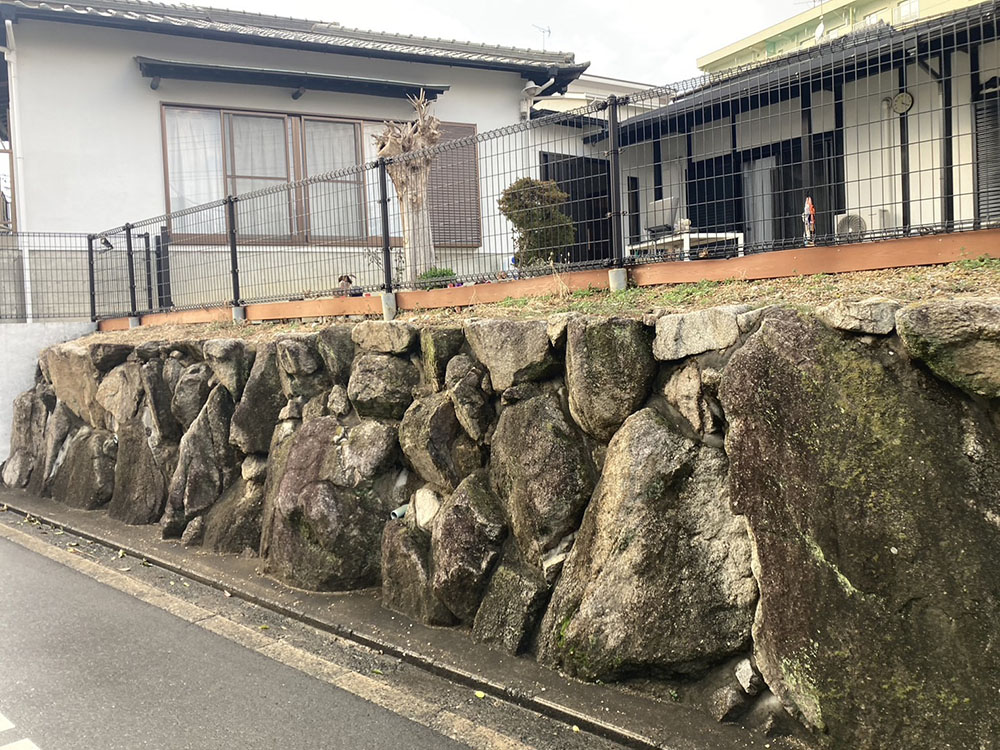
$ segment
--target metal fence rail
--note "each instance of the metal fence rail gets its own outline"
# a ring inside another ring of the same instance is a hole
[[[525,121],[388,159],[352,166],[297,182],[277,181],[269,186],[90,236],[92,315],[98,318],[167,310],[509,281],[564,270],[731,257],[754,253],[984,228],[1000,223],[1000,44],[996,1],[903,28],[877,24],[796,53],[748,67],[597,102],[568,112],[545,110],[559,103],[541,99]],[[395,176],[427,168],[425,189],[398,196]],[[54,265],[50,273],[71,273],[69,263]],[[7,277],[22,266],[5,259]],[[88,291],[78,289],[70,299],[85,299]],[[31,288],[45,287],[44,274]]]

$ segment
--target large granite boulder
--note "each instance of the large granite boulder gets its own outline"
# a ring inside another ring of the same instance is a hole
[[[84,425],[67,443],[65,457],[56,469],[51,485],[53,499],[68,506],[88,510],[99,508],[110,500],[113,492],[117,445],[113,434],[104,430],[96,430]]]
[[[180,442],[177,465],[169,483],[167,507],[162,520],[165,537],[179,534],[190,519],[211,507],[230,483],[237,467],[237,456],[230,442],[230,424],[234,410],[233,400],[228,390],[220,385],[213,389],[205,405]]]
[[[687,313],[671,314],[664,315],[656,320],[655,327],[656,334],[653,346],[653,353],[656,359],[666,361],[678,360],[691,356],[714,350],[724,350],[736,343],[739,338],[740,331],[736,316],[745,309],[738,307],[719,307]]]
[[[409,463],[422,479],[445,490],[454,489],[465,476],[479,468],[481,464],[479,450],[462,430],[456,417],[454,406],[447,392],[438,392],[414,401],[404,414],[399,429],[400,446]]]
[[[316,339],[317,349],[333,385],[347,386],[355,353],[355,347],[352,337],[352,326],[339,324],[327,327],[319,332]]]
[[[830,746],[843,750],[973,748],[992,747],[1000,733],[1000,651],[998,644],[1000,560],[1000,433],[983,409],[896,352],[891,339],[872,343],[833,332],[812,316],[787,310],[769,312],[757,333],[730,359],[719,391],[730,425],[727,439],[733,504],[748,520],[760,598],[753,629],[756,662],[770,689],[809,725],[823,732]]]
[[[701,367],[697,359],[690,359],[671,373],[664,385],[662,393],[666,400],[687,422],[693,431],[702,439],[710,435],[721,445],[722,411],[714,397],[720,375],[718,370]]]
[[[217,382],[227,389],[235,402],[239,402],[248,379],[254,361],[255,353],[253,346],[239,339],[212,339],[204,342],[202,348],[206,363],[211,369]]]
[[[907,306],[897,313],[897,331],[909,353],[924,362],[934,374],[969,393],[990,398],[1000,398],[1000,298],[922,302]]]
[[[647,400],[657,364],[651,352],[652,334],[639,320],[586,316],[570,318],[566,335],[566,384],[568,389],[570,414],[584,431],[603,442],[608,442],[628,416]]]
[[[97,388],[96,399],[106,412],[106,428],[115,432],[118,427],[136,416],[143,394],[143,387],[140,371],[141,364],[133,361],[124,363],[116,367],[104,376]]]
[[[203,546],[212,551],[225,554],[240,554],[250,549],[255,554],[260,544],[262,515],[265,495],[263,484],[255,481],[247,481],[241,476],[225,491],[216,504],[212,506],[204,516],[205,524]]]
[[[41,387],[37,387],[24,392],[15,398],[13,406],[13,419],[11,427],[11,439],[8,457],[3,466],[2,478],[5,485],[9,487],[20,488],[26,487],[37,466],[44,473],[44,448],[46,433],[46,425],[50,410],[41,394]]]
[[[468,436],[473,440],[481,443],[486,439],[495,416],[488,394],[483,390],[482,385],[485,373],[481,367],[467,355],[459,354],[448,362],[445,372],[445,384],[453,404],[456,417]]]
[[[430,538],[425,532],[400,520],[390,520],[384,527],[381,544],[382,604],[387,608],[404,614],[432,625],[451,625],[454,621],[452,614],[434,595],[431,589],[429,558]]]
[[[279,420],[279,415],[287,401],[282,391],[277,362],[276,345],[268,342],[259,348],[241,399],[234,412],[231,427],[231,442],[246,454],[266,454],[269,450],[273,433]]]
[[[722,450],[700,445],[677,434],[657,411],[646,408],[629,417],[609,445],[602,475],[543,620],[540,659],[584,679],[610,680],[637,674],[695,674],[743,649],[748,644],[757,591],[750,569],[750,547],[744,521],[729,510],[726,457]]]
[[[212,369],[206,364],[202,362],[190,365],[183,370],[176,384],[172,390],[171,411],[184,432],[189,428],[198,416],[212,391],[211,382],[213,378]]]
[[[171,387],[164,373],[165,363],[156,357],[142,363],[140,370],[140,377],[146,406],[149,410],[154,430],[166,441],[177,442],[182,434],[181,427],[171,409],[171,405],[173,394]]]
[[[169,475],[165,475],[164,468],[158,464],[151,448],[146,426],[139,420],[132,420],[120,426],[118,432],[118,456],[115,471],[114,491],[108,507],[109,516],[129,524],[154,524],[162,516],[167,497]]]
[[[356,324],[351,331],[351,336],[354,343],[363,350],[380,353],[393,354],[402,354],[411,350],[417,342],[418,330],[410,324],[404,321],[383,321],[367,320]]]
[[[484,596],[475,616],[472,633],[475,640],[514,655],[520,653],[529,647],[548,599],[549,589],[540,571],[533,566],[524,565],[516,559],[512,561],[504,560],[498,565],[489,582]]]
[[[318,335],[301,335],[278,340],[276,349],[280,380],[284,394],[288,399],[301,398],[306,401],[328,390],[331,384],[330,379],[318,350]]]
[[[40,356],[40,366],[52,386],[56,396],[91,427],[103,429],[106,423],[106,412],[97,399],[97,391],[103,374],[115,366],[122,363],[131,351],[131,346],[88,345],[78,342],[68,342],[45,349]]]
[[[368,420],[355,427],[345,428],[334,417],[312,419],[272,451],[268,473],[261,547],[267,571],[298,587],[315,590],[347,590],[371,586],[378,582],[381,552],[380,547],[382,529],[396,499],[392,493],[397,473],[393,467],[399,455],[395,424]]]
[[[489,372],[493,389],[503,391],[515,384],[542,379],[558,369],[558,363],[553,355],[545,321],[529,320],[482,319],[469,321],[465,325],[465,336],[476,358],[485,365]]]
[[[891,334],[895,328],[895,317],[900,305],[897,301],[884,297],[872,297],[862,300],[839,299],[815,311],[823,321],[834,328],[860,334],[885,335]]]
[[[493,436],[490,469],[491,486],[504,503],[514,537],[528,562],[540,566],[544,553],[556,547],[562,538],[576,529],[595,485],[595,471],[583,437],[562,411],[558,395],[543,393],[504,408]]]
[[[489,488],[488,480],[483,472],[478,472],[463,480],[434,516],[431,536],[432,592],[456,617],[465,622],[471,622],[475,616],[490,573],[499,556],[506,529],[499,501]]]
[[[441,389],[444,384],[447,365],[452,358],[458,354],[465,340],[464,333],[460,326],[425,326],[420,329],[419,339],[424,380],[436,391]]]
[[[389,354],[361,354],[354,360],[348,387],[348,395],[359,415],[379,418],[400,419],[413,399],[412,391],[419,381],[417,369],[407,360]]]
[[[52,480],[57,469],[64,459],[66,454],[65,445],[85,423],[62,402],[58,400],[44,424],[44,439],[41,451],[35,458],[34,468],[27,486],[28,491],[39,496],[49,495]],[[40,390],[38,385],[36,391]]]

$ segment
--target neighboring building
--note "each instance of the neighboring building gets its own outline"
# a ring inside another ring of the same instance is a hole
[[[899,26],[934,17],[977,4],[978,0],[826,0],[803,12],[741,40],[698,58],[697,66],[706,73],[714,73],[775,58],[882,23],[894,26]]]
[[[536,98],[533,107],[536,113],[566,112],[598,102],[607,100],[610,96],[625,97],[652,89],[655,85],[610,78],[585,73],[570,83],[563,94],[540,97]],[[651,102],[643,102],[639,107],[646,108],[665,103],[658,100]]]
[[[6,63],[0,107],[10,113],[0,134],[0,160],[8,141],[12,142],[14,215],[18,231],[96,232],[113,226],[370,160],[375,152],[371,137],[386,120],[411,120],[413,110],[406,98],[424,89],[435,102],[446,140],[517,122],[529,85],[538,85],[538,96],[562,92],[587,68],[571,55],[347,29],[336,24],[263,16],[257,14],[127,0],[84,0],[54,3],[37,0],[0,0]],[[442,227],[440,237],[471,246],[479,244],[476,227]],[[441,167],[461,175],[476,168],[475,148]],[[369,222],[362,204],[369,186],[361,186],[354,211],[361,233]],[[450,174],[442,171],[437,180],[446,184]]]
[[[803,217],[807,197],[816,209],[815,243],[849,242],[995,226],[1000,220],[1000,42],[998,38],[998,3],[990,2],[897,29],[882,23],[745,70],[735,69],[679,90],[667,106],[625,121],[621,153],[630,225],[625,230],[636,256],[677,246],[671,235],[651,243],[650,232],[686,219],[709,241],[730,252],[736,243],[751,251],[806,246]]]

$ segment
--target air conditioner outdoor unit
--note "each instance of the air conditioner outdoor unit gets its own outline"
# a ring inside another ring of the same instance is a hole
[[[879,233],[888,228],[889,220],[889,211],[885,209],[871,209],[856,213],[846,213],[835,216],[835,233],[837,238],[855,242],[863,240],[867,234],[874,232]]]
[[[862,216],[858,214],[845,213],[836,216],[835,221],[835,234],[838,239],[854,242],[861,241],[868,228],[867,224]]]

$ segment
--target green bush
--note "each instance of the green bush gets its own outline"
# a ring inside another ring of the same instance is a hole
[[[539,263],[548,263],[567,253],[570,245],[575,242],[575,228],[571,218],[559,209],[569,200],[569,195],[562,191],[554,181],[542,181],[527,177],[517,180],[504,190],[498,202],[499,209],[515,228],[515,260],[520,269]]]
[[[445,287],[456,278],[456,274],[454,270],[450,268],[444,268],[432,267],[418,275],[418,286],[425,288],[440,288]]]

